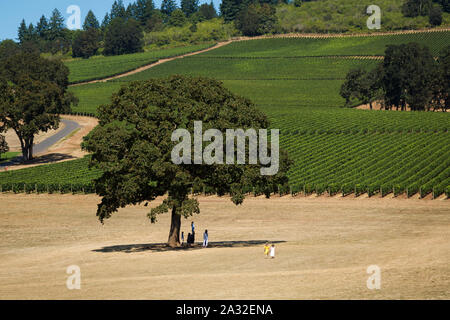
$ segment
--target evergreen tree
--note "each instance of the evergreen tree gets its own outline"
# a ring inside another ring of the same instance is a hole
[[[220,6],[220,10],[221,14],[225,21],[225,22],[229,22],[234,21],[238,14],[241,10],[247,8],[249,4],[253,2],[253,0],[223,0]]]
[[[111,20],[109,14],[110,13],[106,13],[101,25],[101,29],[105,31],[108,26]]]
[[[30,23],[28,29],[27,36],[26,40],[31,41],[36,39],[36,34],[34,26],[32,23]]]
[[[105,42],[103,54],[106,55],[117,55],[133,53],[142,51],[143,43],[143,33],[139,24],[136,20],[132,19],[116,18],[111,21],[107,29],[105,36]]]
[[[90,11],[88,12],[83,25],[83,30],[94,29],[99,29],[100,26],[99,23],[92,10],[88,10]]]
[[[119,1],[114,1],[114,3],[113,3],[110,15],[110,19],[112,20],[116,18],[125,18],[126,16],[126,10],[123,3],[123,0],[117,0]]]
[[[202,4],[199,8],[199,14],[203,19],[208,20],[212,19],[216,17],[217,17],[217,13],[213,3],[212,1],[210,4]]]
[[[43,14],[42,16],[36,27],[36,32],[39,37],[44,40],[46,40],[48,35],[49,29],[49,25],[47,20],[45,16]]]
[[[148,19],[150,19],[155,8],[153,1],[154,0],[137,0],[136,4],[135,5],[135,19],[142,25],[146,25]]]
[[[161,4],[161,13],[166,14],[164,15],[170,16],[177,8],[176,4],[174,0],[163,0]]]
[[[51,16],[49,26],[49,40],[54,40],[60,37],[62,37],[63,33],[64,25],[64,19],[62,15],[58,9],[54,9]]]
[[[99,48],[99,40],[98,29],[93,28],[89,28],[85,31],[78,31],[74,39],[72,47],[72,56],[77,57],[88,58],[96,54]]]
[[[181,9],[186,16],[186,17],[190,17],[193,14],[198,11],[198,0],[181,0]]]
[[[137,20],[137,5],[135,3],[131,3],[127,6],[126,11],[126,16],[127,18],[131,18],[135,20]]]
[[[18,29],[18,39],[20,43],[22,43],[24,42],[28,32],[28,28],[27,28],[25,20],[23,19]]]

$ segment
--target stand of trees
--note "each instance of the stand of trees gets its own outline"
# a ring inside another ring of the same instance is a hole
[[[110,11],[106,14],[101,23],[90,9],[83,23],[83,30],[71,31],[64,27],[64,18],[56,8],[48,20],[43,14],[36,26],[22,21],[18,29],[18,39],[21,46],[30,48],[34,51],[55,53],[60,52],[67,54],[72,47],[72,56],[86,58],[96,54],[104,47],[103,54],[112,55],[137,52],[142,51],[143,43],[143,31],[161,30],[165,26],[184,26],[188,20],[194,25],[200,21],[209,20],[218,16],[213,3],[199,5],[197,0],[181,0],[181,8],[177,7],[175,0],[163,0],[160,9],[156,9],[153,0],[137,0],[125,7],[123,0],[115,0]]]
[[[413,111],[419,111],[440,110],[445,111],[449,109],[450,51],[450,46],[444,49],[437,61],[432,55],[427,47],[414,43],[396,46],[392,45],[387,47],[384,60],[376,69],[369,71],[361,69],[356,69],[349,72],[341,88],[341,95],[346,101],[347,106],[357,101],[365,104],[369,103],[372,110],[372,101],[381,100],[382,108],[388,110],[395,108],[403,111],[408,107]]]
[[[450,12],[450,1],[446,0],[406,0],[402,7],[402,14],[406,17],[429,16],[429,20],[430,24],[434,26],[438,26],[442,24],[442,12]]]

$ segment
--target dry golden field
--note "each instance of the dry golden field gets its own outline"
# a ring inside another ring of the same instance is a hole
[[[450,208],[448,200],[438,200],[320,197],[247,198],[243,206],[235,207],[228,198],[199,197],[202,213],[194,218],[199,242],[202,230],[209,229],[211,248],[200,248],[168,250],[162,245],[167,239],[169,228],[169,215],[160,216],[158,223],[152,225],[146,217],[149,207],[139,206],[123,208],[102,226],[95,216],[98,197],[93,195],[24,195],[2,194],[0,200],[0,299],[315,299],[450,299]],[[79,265],[81,272],[81,290],[68,290],[66,286],[66,268],[71,265]],[[366,271],[371,264],[381,268],[381,290],[369,290],[365,284],[369,275]],[[276,259],[264,259],[263,243],[267,240],[276,242]],[[183,228],[186,236],[192,219],[182,220]]]

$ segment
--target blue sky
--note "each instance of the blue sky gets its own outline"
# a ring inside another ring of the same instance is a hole
[[[82,21],[89,10],[93,11],[99,21],[101,22],[106,12],[109,12],[114,0],[0,0],[0,40],[9,39],[16,40],[18,26],[24,17],[27,24],[32,23],[35,25],[43,14],[48,18],[55,7],[63,14],[66,19],[71,15],[65,12],[70,5],[76,5],[80,7],[81,11]],[[217,11],[221,0],[213,0]],[[159,8],[162,0],[154,0],[155,6]],[[135,0],[124,0],[125,7]],[[211,2],[209,0],[199,0],[199,4]],[[179,4],[179,0],[176,2]]]

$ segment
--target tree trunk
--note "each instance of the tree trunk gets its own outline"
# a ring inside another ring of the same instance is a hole
[[[30,140],[24,139],[24,141],[23,142],[20,138],[22,153],[24,161],[28,161],[33,159],[33,147],[34,139],[28,139]]]
[[[373,108],[372,102],[369,102],[370,108],[371,111]]]
[[[32,160],[33,158],[33,149],[34,139],[31,139],[29,144],[28,153],[28,160]]]
[[[181,217],[180,215],[176,213],[176,209],[175,206],[172,210],[171,223],[170,231],[168,241],[168,245],[171,247],[179,247],[180,245],[180,237],[181,221]]]

